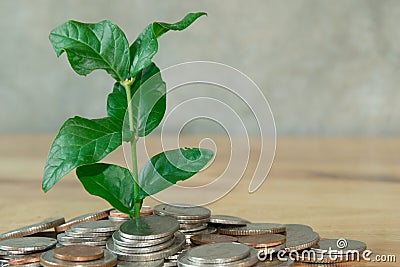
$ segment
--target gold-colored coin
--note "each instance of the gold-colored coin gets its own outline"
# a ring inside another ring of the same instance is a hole
[[[100,259],[104,257],[104,251],[102,248],[93,246],[81,245],[72,245],[70,246],[60,247],[53,250],[53,257],[57,259],[69,261],[80,262],[90,261]]]

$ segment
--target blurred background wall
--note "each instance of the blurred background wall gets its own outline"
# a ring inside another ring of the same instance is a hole
[[[186,61],[207,60],[225,63],[247,74],[261,89],[271,105],[279,135],[366,136],[391,136],[400,134],[400,28],[400,1],[388,0],[319,1],[315,0],[281,1],[252,0],[244,1],[189,1],[173,0],[163,1],[149,0],[143,1],[73,0],[65,1],[43,0],[1,0],[0,5],[0,133],[54,133],[65,119],[76,114],[89,117],[97,117],[105,115],[105,100],[113,82],[105,72],[95,72],[85,78],[77,75],[71,70],[63,55],[58,60],[48,40],[48,34],[55,27],[69,19],[91,22],[109,19],[121,26],[131,43],[146,25],[154,20],[172,22],[178,20],[190,11],[205,11],[209,14],[183,33],[170,33],[160,39],[160,50],[154,61],[162,68]]]

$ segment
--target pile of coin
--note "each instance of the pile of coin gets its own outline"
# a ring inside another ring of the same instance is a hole
[[[107,241],[118,228],[118,226],[108,220],[100,220],[98,221],[89,221],[73,225],[71,229],[67,230],[63,233],[58,234],[57,237],[59,244],[63,246],[78,245],[78,244],[83,245],[96,246],[105,247]]]
[[[63,247],[57,248],[51,251],[48,251],[42,254],[40,258],[40,264],[46,267],[62,266],[65,267],[70,266],[72,267],[77,266],[100,267],[112,267],[116,265],[118,261],[116,256],[110,252],[101,248],[97,247],[82,245],[71,245],[73,246]]]
[[[124,262],[126,266],[129,262],[136,262],[132,266],[155,266],[164,266],[164,259],[169,257],[182,250],[182,248],[185,242],[185,237],[179,230],[179,224],[177,220],[168,216],[162,216],[151,215],[128,221],[122,224],[118,231],[114,232],[111,239],[108,241],[106,246],[108,250],[117,255],[119,260]]]
[[[350,240],[321,239],[318,233],[308,226],[299,224],[255,223],[239,217],[224,215],[211,215],[210,209],[195,206],[162,204],[154,207],[155,216],[152,209],[146,207],[147,212],[142,211],[140,219],[131,219],[117,211],[109,209],[77,217],[65,223],[64,218],[57,218],[11,231],[0,235],[0,261],[0,266],[5,265],[31,267],[39,266],[40,256],[42,265],[52,267],[84,266],[89,267],[114,267],[118,258],[118,266],[144,266],[149,267],[166,266],[202,267],[211,266],[229,267],[234,266],[293,266],[294,260],[303,266],[310,264],[335,264],[357,260],[354,256],[354,251],[361,253],[366,249],[366,244],[360,241]],[[55,227],[57,239],[45,237],[53,234],[50,232],[41,232]],[[123,218],[123,220],[116,222],[115,218]],[[331,249],[331,255],[325,253]],[[60,247],[53,251],[54,246]]]
[[[166,204],[161,204],[154,207],[154,214],[161,216],[169,216],[175,218],[179,223],[179,231],[185,234],[187,243],[190,244],[190,239],[193,235],[202,234],[209,234],[217,232],[217,228],[208,224],[210,220],[211,215],[211,211],[204,207],[181,204],[172,205]]]
[[[9,266],[18,266],[22,265],[31,264],[28,266],[40,266],[38,262],[42,253],[55,247],[57,242],[55,239],[46,237],[22,237],[20,238],[12,238],[0,241],[0,258],[3,262]]]

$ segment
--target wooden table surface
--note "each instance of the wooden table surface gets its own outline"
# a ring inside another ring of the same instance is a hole
[[[278,139],[276,155],[273,167],[265,183],[256,193],[251,194],[247,192],[251,171],[247,172],[241,182],[226,196],[208,206],[214,214],[229,214],[244,217],[255,222],[297,223],[311,225],[322,237],[355,239],[365,241],[374,254],[400,256],[400,139],[392,138],[375,139],[371,138],[352,138],[348,139],[334,138],[305,138],[283,137]],[[101,199],[88,195],[73,174],[68,175],[46,195],[41,190],[41,179],[48,149],[53,137],[49,135],[21,136],[8,136],[2,135],[0,141],[0,232],[37,222],[48,217],[63,216],[67,219],[109,206]],[[216,138],[218,146],[218,157],[211,167],[194,178],[189,183],[200,184],[213,179],[224,169],[229,150],[222,138]],[[123,164],[122,151],[118,149],[107,161]],[[396,263],[364,263],[353,264],[356,266],[397,266]],[[146,142],[149,152],[154,153],[160,151],[158,142]],[[182,144],[198,143],[198,138],[182,138]],[[256,154],[259,150],[258,141],[251,142],[252,153]],[[149,198],[144,204],[153,205],[157,202]],[[249,168],[254,167],[254,162],[250,161]]]

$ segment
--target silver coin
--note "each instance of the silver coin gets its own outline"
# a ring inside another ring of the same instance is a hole
[[[171,217],[167,216],[160,216],[152,215],[142,217],[128,221],[121,225],[119,232],[120,236],[125,238],[137,240],[145,240],[161,238],[166,236],[170,236],[179,229],[179,224],[177,220]]]
[[[207,223],[201,223],[191,224],[181,223],[179,224],[180,230],[188,230],[198,227],[205,225],[207,225]]]
[[[183,234],[179,232],[175,232],[175,240],[173,244],[168,248],[160,251],[148,253],[134,254],[124,253],[115,248],[114,244],[111,239],[108,241],[106,246],[108,250],[117,255],[119,260],[126,261],[143,261],[163,259],[167,257],[175,254],[182,249],[182,247],[185,242],[185,238]]]
[[[285,249],[285,243],[282,244],[281,244],[274,246],[270,246],[263,248],[257,248],[258,250],[263,252],[264,254],[268,254],[267,255],[276,253],[280,251],[284,251]]]
[[[206,229],[194,232],[185,233],[185,236],[189,238],[193,236],[193,235],[202,234],[213,234],[218,232],[218,229],[217,228],[212,226],[208,226]]]
[[[178,265],[177,260],[165,260],[164,263],[163,267],[177,267]]]
[[[66,246],[79,245],[77,244],[81,245],[96,246],[105,246],[107,242],[107,240],[105,241],[87,241],[78,243],[76,242],[71,242],[59,241],[59,245],[60,243],[62,246]]]
[[[319,254],[307,249],[308,250],[304,250],[297,254],[293,255],[294,259],[295,257],[296,262],[300,262],[309,264],[311,263],[314,265],[319,264],[316,266],[320,267],[325,266],[340,266],[345,266],[347,265],[342,265],[346,262],[350,262],[356,260],[357,260],[357,256],[353,254],[349,255],[337,255],[331,254],[333,255],[325,254]],[[356,257],[353,260],[352,256]],[[335,264],[337,263],[338,265]]]
[[[41,265],[48,267],[60,266],[67,267],[78,267],[76,266],[83,267],[94,267],[92,266],[101,267],[112,267],[116,265],[117,263],[117,257],[109,251],[105,250],[104,253],[104,257],[100,259],[96,260],[89,261],[83,262],[79,262],[79,264],[76,263],[78,262],[67,261],[58,259],[53,256],[53,251],[48,251],[42,254],[40,260]]]
[[[109,216],[108,219],[111,222],[118,225],[119,226],[123,223],[130,220],[128,219],[130,218],[126,218],[114,217]]]
[[[105,237],[74,237],[68,236],[63,233],[64,234],[58,234],[57,236],[57,240],[60,242],[62,242],[79,243],[84,242],[93,242],[106,241],[110,238],[109,236]]]
[[[316,253],[320,254],[322,253],[327,254],[327,251],[331,251],[333,255],[344,255],[351,251],[357,251],[361,252],[365,250],[367,246],[364,242],[359,241],[355,240],[344,240],[343,238],[343,242],[345,242],[345,245],[341,247],[338,247],[338,242],[340,242],[340,239],[328,239],[323,239],[325,240],[320,240],[317,245],[311,247],[311,250],[316,252]]]
[[[313,246],[318,243],[319,239],[320,239],[319,234],[313,231],[312,228],[306,225],[296,224],[286,224],[286,246],[285,250],[288,252],[302,250]]]
[[[158,215],[168,215],[173,217],[177,219],[190,220],[202,219],[209,218],[211,215],[211,211],[205,207],[188,205],[182,204],[177,204],[173,205],[169,204],[160,204],[154,207],[154,213]]]
[[[42,265],[38,262],[33,263],[18,265],[3,265],[4,267],[6,266],[21,267],[39,267]]]
[[[22,237],[45,231],[46,230],[53,228],[64,223],[65,223],[65,219],[62,217],[59,218],[49,219],[45,221],[31,225],[17,229],[1,234],[0,235],[0,240],[8,239],[11,238]]]
[[[236,261],[219,264],[211,263],[213,264],[207,263],[198,263],[191,261],[187,255],[189,251],[186,252],[181,254],[178,258],[178,266],[181,267],[247,267],[254,266],[258,261],[258,255],[257,257],[258,252],[255,248],[250,248],[250,255],[247,257],[243,259]]]
[[[164,260],[162,259],[158,259],[160,260],[150,261],[146,261],[142,262],[136,261],[137,262],[122,261],[118,261],[118,263],[117,267],[160,267],[164,266]]]
[[[136,248],[128,247],[121,246],[114,243],[115,248],[122,252],[132,254],[144,253],[148,253],[158,251],[165,249],[169,247],[174,243],[175,239],[176,238],[173,238],[161,244],[151,246],[143,247]]]
[[[271,223],[250,223],[244,226],[236,226],[224,227],[219,229],[219,233],[223,234],[232,235],[251,235],[280,233],[285,232],[285,226],[281,224]]]
[[[57,242],[58,241],[52,238],[42,237],[23,237],[21,238],[17,238],[4,240],[0,241],[0,250],[28,252],[33,252],[45,250],[50,248],[56,245]]]
[[[202,224],[196,227],[190,228],[192,229],[183,229],[181,228],[178,230],[184,233],[187,233],[200,231],[205,229],[209,226],[206,224]]]
[[[198,234],[211,234],[216,233],[218,232],[218,228],[212,226],[208,226],[206,229],[194,232],[186,233],[191,235]]]
[[[210,223],[226,225],[245,225],[252,222],[245,219],[239,217],[226,215],[211,215],[210,219]]]
[[[102,233],[113,232],[117,230],[118,228],[117,226],[108,220],[101,220],[97,221],[93,221],[85,222],[74,225],[71,229],[71,230],[75,232],[86,233]]]
[[[210,219],[209,216],[208,218],[196,219],[177,219],[177,221],[181,224],[194,224],[192,225],[197,224],[208,223]]]
[[[119,231],[114,232],[114,233],[112,237],[115,244],[120,246],[136,248],[140,248],[145,247],[157,245],[165,242],[173,238],[175,236],[173,235],[155,239],[143,240],[133,240],[124,238],[120,236]]]
[[[272,259],[274,260],[269,260],[269,258],[268,258],[264,261],[260,261],[253,267],[285,267],[294,266],[294,261],[292,260],[288,257],[285,257],[280,259],[276,258]]]
[[[112,233],[113,232],[94,232],[92,233],[88,232],[86,233],[76,232],[71,229],[70,230],[66,230],[65,233],[66,236],[75,237],[107,237],[111,237]]]
[[[237,243],[215,243],[196,247],[188,250],[186,254],[189,260],[196,263],[217,264],[222,264],[226,263],[240,260],[245,258],[250,255],[250,247],[246,245]]]
[[[0,250],[0,257],[5,259],[9,259],[14,255],[26,255],[30,253],[32,252],[21,251],[15,250],[8,250],[10,251],[4,250]]]

